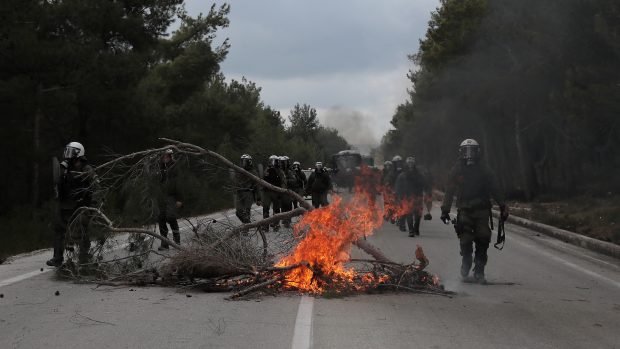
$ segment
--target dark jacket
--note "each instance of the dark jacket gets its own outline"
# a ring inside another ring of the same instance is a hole
[[[264,180],[270,184],[271,184],[278,187],[285,188],[286,188],[286,181],[284,172],[278,168],[270,167],[269,167],[264,171],[263,180]]]
[[[442,206],[442,211],[450,211],[454,195],[458,196],[456,204],[457,208],[466,210],[483,209],[489,209],[491,206],[491,199],[493,199],[500,205],[504,205],[504,197],[498,187],[494,174],[485,166],[481,164],[466,165],[460,161],[452,168],[448,181]]]
[[[258,186],[256,182],[244,174],[240,172],[235,172],[235,190],[240,191],[246,191],[257,192]],[[245,170],[251,173],[258,178],[258,172],[253,167]]]
[[[158,198],[162,200],[173,198],[175,202],[176,201],[183,201],[181,193],[179,187],[179,182],[178,169],[175,161],[171,161],[167,163],[160,162],[158,177],[159,182],[158,189]]]
[[[305,189],[307,186],[308,179],[306,177],[305,173],[301,170],[296,170],[295,173],[297,177],[298,184],[298,188],[303,189]]]
[[[64,161],[60,164],[62,170],[60,180],[58,184],[58,199],[60,203],[60,207],[64,209],[75,209],[81,206],[93,206],[93,197],[98,180],[94,170],[90,165],[85,164],[79,169],[72,163],[70,164]],[[84,162],[87,160],[79,160]]]
[[[412,169],[406,169],[402,171],[396,179],[395,188],[396,194],[399,199],[419,197],[423,196],[425,194],[429,195],[431,191],[429,184],[425,176],[415,167]]]
[[[310,174],[307,185],[307,192],[312,193],[325,193],[331,189],[332,187],[331,179],[327,171],[323,170],[320,171],[316,170]]]
[[[296,191],[303,187],[303,183],[301,183],[299,178],[295,170],[289,168],[289,169],[284,171],[285,173],[287,188]]]

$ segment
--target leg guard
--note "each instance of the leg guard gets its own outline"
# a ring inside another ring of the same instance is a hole
[[[461,241],[460,248],[460,253],[462,257],[461,272],[461,277],[468,277],[472,264],[472,257],[473,247],[471,241]]]

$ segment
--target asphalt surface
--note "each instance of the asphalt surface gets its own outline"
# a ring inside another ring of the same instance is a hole
[[[305,348],[620,348],[620,261],[591,252],[512,225],[507,225],[507,241],[504,251],[489,250],[488,286],[460,282],[458,242],[451,227],[438,221],[439,213],[435,208],[432,221],[423,221],[421,237],[410,238],[388,222],[368,240],[396,262],[411,262],[416,245],[421,245],[430,261],[428,270],[439,275],[446,288],[458,293],[453,298],[407,293],[389,293],[329,299],[287,294],[246,301],[225,301],[225,294],[211,294],[179,289],[152,287],[99,287],[56,280],[44,262],[52,253],[44,251],[15,259],[0,268],[0,348]],[[353,257],[369,258],[354,248]]]

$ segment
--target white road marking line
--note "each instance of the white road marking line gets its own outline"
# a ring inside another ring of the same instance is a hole
[[[30,278],[39,275],[46,273],[55,269],[45,269],[42,271],[39,269],[28,273],[16,276],[8,279],[2,280],[0,282],[0,287],[7,286]]]
[[[606,282],[620,289],[620,282],[611,279],[590,270],[582,267],[550,253],[536,246],[520,241],[517,239],[513,239],[513,241],[527,248],[532,249],[537,249],[540,253],[544,254],[548,258],[554,260],[564,265],[591,276]]]
[[[55,268],[48,268],[41,271],[40,269],[10,278],[4,280],[0,280],[0,287],[7,286],[33,277],[39,275],[46,273],[50,271],[55,270]],[[229,218],[225,214],[229,211],[222,211],[209,215],[196,217],[202,219],[206,219],[211,218],[212,220],[216,214],[222,214],[225,218]],[[110,251],[111,252],[126,248],[129,244],[128,242],[124,242]],[[185,227],[180,231],[189,230],[189,227]],[[51,251],[51,249],[43,250],[44,252]],[[126,238],[129,235],[125,235]],[[46,261],[42,261],[43,264]]]
[[[296,319],[291,349],[309,349],[312,345],[312,319],[314,298],[303,294],[301,298]]]
[[[0,287],[7,286],[42,274],[55,270],[55,268],[45,268],[41,271],[40,269],[10,278],[4,280],[0,280]],[[110,251],[111,252],[126,248],[130,243],[123,243],[118,246]]]

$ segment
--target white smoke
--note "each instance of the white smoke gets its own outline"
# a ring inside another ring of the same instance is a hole
[[[333,107],[320,111],[319,116],[321,122],[324,126],[336,129],[343,138],[350,144],[363,153],[368,154],[372,148],[377,147],[379,143],[376,133],[373,129],[374,121],[371,117],[356,110],[348,109],[340,107]]]

